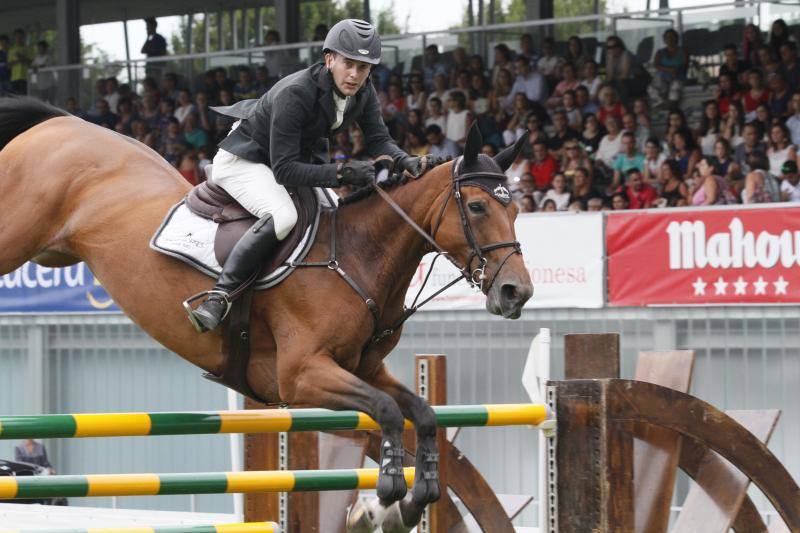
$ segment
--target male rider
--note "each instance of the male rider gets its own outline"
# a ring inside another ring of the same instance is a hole
[[[401,169],[416,177],[441,161],[430,156],[412,157],[402,151],[390,137],[381,116],[380,105],[372,83],[368,83],[371,67],[380,62],[381,44],[377,31],[370,23],[355,19],[339,21],[328,33],[323,48],[324,61],[282,79],[260,99],[243,101],[215,111],[240,119],[231,132],[219,145],[214,161],[212,181],[224,189],[259,220],[242,236],[229,255],[218,281],[206,300],[192,312],[192,321],[200,331],[215,329],[230,309],[230,294],[260,267],[261,263],[290,232],[297,220],[297,212],[285,186],[338,187],[344,185],[362,187],[373,184],[376,172],[371,162],[354,160],[343,163],[327,163],[327,140],[331,134],[347,130],[355,121],[363,132],[368,153],[372,156],[389,155]],[[325,160],[325,164],[313,164],[320,159]]]

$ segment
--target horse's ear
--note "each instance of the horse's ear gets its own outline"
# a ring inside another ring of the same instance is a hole
[[[527,129],[524,134],[511,146],[498,153],[494,158],[494,160],[503,171],[507,170],[519,154],[529,137]]]
[[[472,126],[471,126],[466,139],[464,151],[464,159],[463,161],[465,167],[477,161],[477,157],[481,150],[483,142],[481,134],[476,121],[473,121]]]

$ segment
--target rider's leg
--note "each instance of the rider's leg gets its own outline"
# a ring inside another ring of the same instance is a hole
[[[260,267],[263,261],[289,233],[297,221],[297,213],[291,198],[285,188],[276,181],[271,169],[265,165],[248,161],[220,149],[214,161],[213,181],[224,189],[244,207],[259,219],[237,242],[226,261],[219,279],[206,301],[192,312],[194,319],[202,326],[203,331],[213,329],[223,320],[229,308],[229,295]]]

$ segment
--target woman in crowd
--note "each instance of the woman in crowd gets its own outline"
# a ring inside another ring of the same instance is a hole
[[[586,155],[581,146],[577,140],[569,140],[564,145],[564,157],[561,166],[561,171],[567,179],[572,179],[578,168],[585,168],[591,171],[592,165],[590,160]]]
[[[583,119],[583,127],[581,135],[581,141],[589,154],[596,154],[602,139],[605,133],[596,115],[592,114],[586,114]]]
[[[768,45],[770,50],[774,55],[776,57],[780,57],[780,49],[782,45],[791,42],[796,42],[795,38],[791,35],[788,27],[784,19],[780,18],[772,23],[769,35],[769,41]]]
[[[413,74],[410,79],[406,99],[406,108],[410,110],[425,110],[426,108],[427,95],[424,89],[423,79],[421,75],[417,74]]]
[[[515,94],[514,99],[514,111],[509,119],[503,134],[503,139],[506,146],[513,144],[525,130],[525,125],[529,114],[531,114],[531,106],[529,101],[524,93],[520,92]]]
[[[750,170],[745,177],[745,186],[741,193],[742,204],[765,203],[776,202],[780,200],[780,189],[777,180],[768,172],[769,166],[769,161],[766,155],[760,152],[755,152],[748,157],[748,166]]]
[[[698,176],[691,191],[692,198],[691,205],[696,206],[718,205],[723,204],[735,203],[729,189],[729,185],[723,177],[719,175],[719,171],[712,157],[702,157],[697,165]]]
[[[598,64],[592,60],[585,61],[585,63],[581,72],[583,77],[580,84],[587,89],[592,100],[598,100],[599,92],[602,87],[602,81],[598,75]]]
[[[598,118],[601,124],[605,124],[607,116],[615,116],[620,123],[625,110],[621,103],[618,101],[617,92],[612,85],[605,85],[600,89],[599,96],[601,104],[598,111]]]
[[[744,141],[743,132],[745,124],[744,113],[740,102],[734,100],[730,105],[729,111],[721,130],[721,137],[727,140],[734,149]]]
[[[737,171],[737,167],[732,157],[733,151],[731,146],[727,139],[721,137],[716,141],[714,148],[714,158],[716,166],[721,176],[726,177],[724,178],[735,187],[738,172]]]
[[[773,118],[768,105],[763,103],[758,105],[755,111],[755,118],[754,118],[748,122],[755,124],[764,134],[762,141],[765,142],[769,142],[769,133],[773,122]]]
[[[581,110],[577,107],[576,95],[575,91],[570,90],[565,92],[562,98],[562,103],[561,108],[567,116],[569,127],[576,131],[580,131],[582,128],[582,115]]]
[[[753,66],[759,66],[757,54],[757,49],[764,44],[763,37],[760,28],[753,23],[749,23],[745,27],[742,45],[742,54],[745,61]]]
[[[595,155],[595,163],[599,181],[602,177],[602,184],[609,184],[613,175],[613,162],[616,157],[622,150],[622,133],[618,119],[614,115],[610,115],[606,118],[605,127],[607,132],[601,140]]]
[[[747,76],[749,89],[743,93],[741,101],[743,109],[745,113],[745,120],[749,122],[755,118],[755,113],[758,105],[769,101],[769,93],[763,82],[763,76],[760,70],[756,69],[751,69]]]
[[[426,136],[423,129],[416,127],[410,127],[406,136],[406,142],[403,150],[410,155],[415,156],[423,156],[428,154],[430,150],[430,146],[428,143]]]
[[[667,130],[665,134],[664,140],[667,146],[672,145],[672,135],[679,130],[688,129],[688,123],[682,110],[676,108],[669,111],[667,122]]]
[[[566,211],[570,203],[571,194],[567,189],[567,180],[564,174],[558,171],[553,177],[552,184],[552,188],[547,191],[542,198],[540,208],[545,211],[545,204],[549,201],[553,202],[557,211]]]
[[[769,171],[772,176],[776,177],[781,175],[781,169],[784,163],[788,160],[797,160],[797,151],[795,146],[791,144],[789,129],[784,124],[776,123],[769,130],[769,146],[767,153],[769,164]]]
[[[494,65],[492,69],[492,83],[493,87],[497,87],[501,70],[507,70],[510,74],[514,69],[512,60],[513,58],[513,54],[507,45],[502,43],[494,46]]]
[[[460,91],[452,91],[450,95],[449,104],[449,109],[447,117],[447,128],[445,131],[447,137],[463,147],[465,142],[467,133],[472,121],[472,115],[466,104],[466,96]]]
[[[583,68],[586,63],[591,60],[588,55],[584,50],[583,41],[577,36],[574,35],[569,37],[567,44],[567,50],[564,58],[565,60],[565,64],[572,64],[575,68],[577,72],[583,72]]]
[[[688,182],[693,178],[695,169],[701,158],[701,154],[694,141],[691,131],[688,128],[676,131],[672,138],[672,158],[677,161],[685,180]]]
[[[486,78],[481,74],[471,74],[471,83],[469,93],[469,107],[474,114],[479,117],[488,114],[490,110],[489,89],[486,82]]]
[[[427,101],[427,112],[425,122],[425,126],[436,125],[444,132],[446,129],[446,124],[447,116],[444,112],[443,102],[437,96],[432,96]]]
[[[593,186],[593,181],[590,172],[585,167],[577,170],[574,176],[570,206],[576,202],[580,204],[583,211],[587,209],[589,200],[594,199],[603,199],[604,195]]]
[[[575,90],[581,83],[581,81],[577,79],[575,67],[572,63],[566,63],[561,67],[562,79],[556,85],[551,96],[547,101],[547,108],[554,109],[561,105],[563,95],[566,91]]]
[[[662,166],[667,159],[667,155],[662,151],[660,140],[656,137],[649,137],[645,143],[644,154],[644,168],[642,173],[643,179],[645,183],[659,189],[661,185]]]
[[[657,203],[662,206],[671,207],[684,206],[689,205],[690,199],[689,190],[684,180],[679,166],[675,160],[668,160],[663,163],[660,168],[659,180],[660,184],[660,201]]]
[[[503,113],[509,115],[514,112],[515,104],[515,96],[512,92],[513,80],[510,69],[501,69],[498,74],[497,81],[489,92],[490,107],[493,113]]]
[[[716,100],[709,100],[704,103],[704,111],[697,134],[702,155],[714,155],[714,147],[721,133],[721,123],[718,106]]]
[[[718,84],[716,91],[716,98],[720,114],[723,118],[727,118],[732,102],[737,102],[741,100],[741,96],[737,89],[737,84],[731,74],[727,73],[721,73],[719,77]]]

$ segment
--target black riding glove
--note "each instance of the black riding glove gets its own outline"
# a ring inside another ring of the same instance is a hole
[[[440,156],[428,155],[419,157],[415,156],[408,156],[402,157],[397,160],[398,167],[413,178],[418,178],[429,170],[447,161],[448,160]]]
[[[374,182],[375,178],[375,166],[370,162],[354,160],[343,164],[338,170],[337,175],[339,182],[343,185],[351,185],[358,188],[368,185]]]

